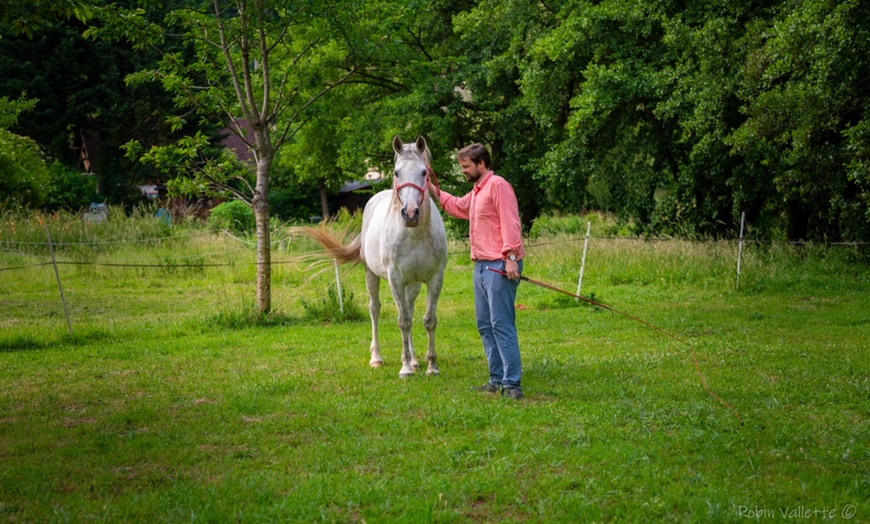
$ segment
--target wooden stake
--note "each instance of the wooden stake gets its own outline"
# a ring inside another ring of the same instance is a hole
[[[582,255],[581,266],[578,280],[578,284],[576,296],[581,294],[582,281],[585,266],[585,262],[588,244],[590,231],[591,227],[591,222],[587,222],[587,230],[585,238],[583,254]],[[580,299],[575,298],[575,302]]]
[[[46,231],[48,244],[51,256],[52,264],[54,268],[56,279],[58,285],[63,308],[68,329],[68,335],[72,338],[73,334],[70,318],[66,304],[58,269],[53,248],[53,245],[48,227],[46,225]]]
[[[741,221],[739,241],[738,258],[737,263],[736,280],[736,284],[735,288],[739,289],[740,276],[741,270],[742,255],[743,247],[743,239],[745,219],[745,212],[741,212]]]
[[[339,270],[339,264],[337,259],[334,259],[334,263],[336,278],[336,283],[339,303],[340,307],[340,311],[343,316],[344,312],[343,301]]]

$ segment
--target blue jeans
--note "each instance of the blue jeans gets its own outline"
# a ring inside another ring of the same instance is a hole
[[[504,271],[505,263],[502,259],[494,261],[476,261],[474,268],[474,289],[476,322],[481,337],[489,367],[490,383],[507,387],[521,388],[521,361],[515,319],[515,301],[519,280],[510,280],[504,275],[488,270],[491,268]],[[523,269],[523,261],[518,261],[519,271]]]

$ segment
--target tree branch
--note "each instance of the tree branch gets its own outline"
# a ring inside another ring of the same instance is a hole
[[[220,9],[220,0],[214,0],[215,14],[218,25],[218,29],[220,37],[221,46],[227,65],[231,80],[241,107],[242,112],[250,122],[252,116],[245,103],[245,98],[239,80],[238,74],[235,69],[235,66],[230,53],[230,48],[227,42],[226,31]]]

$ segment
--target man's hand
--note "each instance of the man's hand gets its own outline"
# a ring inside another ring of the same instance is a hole
[[[509,259],[505,259],[505,271],[507,278],[513,280],[517,280],[521,277],[519,270],[518,263]]]

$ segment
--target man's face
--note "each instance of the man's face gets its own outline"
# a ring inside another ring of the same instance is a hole
[[[474,183],[481,178],[488,171],[483,161],[476,164],[469,158],[464,157],[459,159],[459,165],[467,181]]]

